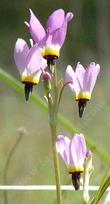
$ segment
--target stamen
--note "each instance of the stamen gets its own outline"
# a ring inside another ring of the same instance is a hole
[[[76,172],[72,173],[72,182],[74,187],[76,191],[79,190],[80,186],[81,172]]]
[[[32,92],[33,88],[33,84],[29,83],[25,83],[25,88],[24,86],[25,92],[25,98],[27,102],[29,98],[29,97]]]
[[[87,104],[87,100],[85,99],[81,99],[78,101],[79,113],[79,117],[81,118],[85,109],[85,108]]]

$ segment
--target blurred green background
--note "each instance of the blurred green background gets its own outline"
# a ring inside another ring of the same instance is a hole
[[[110,64],[109,66],[110,57],[110,1],[106,0],[39,0],[9,0],[0,0],[0,67],[2,68],[19,80],[19,74],[16,68],[13,57],[13,51],[15,43],[18,37],[24,38],[27,42],[30,37],[24,22],[29,19],[29,8],[31,8],[43,24],[44,26],[47,18],[55,9],[62,8],[66,11],[72,11],[75,15],[74,19],[70,23],[68,29],[68,34],[64,45],[61,51],[61,57],[58,62],[59,74],[63,77],[67,65],[70,64],[75,68],[77,62],[79,61],[86,67],[90,62],[94,61],[100,64],[101,70],[96,86],[94,90],[92,99],[89,103],[82,119],[79,119],[78,115],[77,104],[73,101],[72,94],[67,87],[65,90],[60,108],[60,112],[66,117],[87,137],[91,137],[96,145],[109,154],[110,154],[110,92],[109,88],[110,74]],[[54,172],[51,147],[51,141],[48,123],[48,115],[41,110],[31,102],[26,103],[23,95],[19,94],[16,90],[11,89],[5,82],[1,81],[0,84],[0,162],[0,185],[2,185],[5,165],[8,155],[19,136],[18,128],[23,127],[25,128],[27,133],[23,136],[13,155],[9,166],[7,179],[9,185],[39,185],[54,184]],[[40,192],[38,191],[12,191],[8,193],[8,204],[33,204],[37,203],[42,204],[51,204],[55,202],[55,192],[45,191]],[[98,185],[106,167],[105,162],[99,159],[97,155],[93,154],[93,158],[94,172],[91,179],[91,185]],[[81,192],[71,192],[73,191],[64,193],[63,204],[77,204],[81,203]],[[61,174],[62,184],[66,184],[70,179],[70,178],[62,161],[61,162]],[[38,85],[33,91],[43,99],[44,95],[42,84]],[[58,130],[58,134],[65,134],[63,135],[72,136],[69,132],[64,131],[62,127],[59,125]],[[4,203],[3,191],[0,191],[0,204]]]

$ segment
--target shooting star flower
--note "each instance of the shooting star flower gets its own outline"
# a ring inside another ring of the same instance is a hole
[[[78,100],[79,112],[79,116],[82,117],[83,112],[87,102],[88,101],[91,99],[91,95],[97,79],[97,77],[99,73],[100,69],[100,65],[93,62],[89,64],[89,65],[86,69],[79,63],[78,62],[75,72],[69,64],[66,70],[65,77],[66,82],[71,82],[67,84],[69,85],[69,86],[73,93],[74,92],[75,94],[75,98],[77,102]]]
[[[29,48],[27,44],[23,39],[19,38],[18,39],[16,42],[14,50],[14,57],[16,65],[19,71],[21,76],[21,80],[25,85],[25,99],[28,100],[29,96],[32,91],[33,87],[33,85],[35,85],[39,83],[40,76],[42,72],[41,67],[42,69],[46,68],[47,64],[46,60],[44,59],[43,58],[41,54],[41,49],[36,45],[30,48]]]
[[[62,46],[65,40],[66,36],[68,23],[73,17],[73,13],[69,12],[65,15],[65,13],[63,9],[59,9],[54,11],[49,17],[47,21],[46,29],[44,29],[44,28],[34,14],[30,8],[30,19],[29,23],[27,22],[25,22],[29,29],[31,35],[34,41],[41,47],[42,47],[42,56],[46,59],[48,64],[54,64],[54,61],[59,57],[60,53],[60,49]]]
[[[58,139],[56,143],[57,152],[60,154],[65,163],[67,167],[68,172],[72,175],[72,181],[76,191],[77,190],[78,190],[80,186],[80,181],[81,175],[84,171],[84,162],[86,158],[87,152],[88,152],[83,134],[75,134],[71,140],[68,137],[61,135],[58,136]]]

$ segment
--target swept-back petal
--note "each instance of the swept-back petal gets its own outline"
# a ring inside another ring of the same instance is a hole
[[[29,52],[29,48],[27,44],[23,39],[19,38],[18,38],[15,45],[14,52],[14,59],[17,67],[21,74],[23,72],[25,68],[26,58]]]
[[[67,31],[67,21],[64,21],[64,22],[61,28],[57,29],[52,35],[52,44],[57,45],[59,45],[61,48],[65,40]]]
[[[86,157],[87,150],[85,140],[83,135],[81,134],[75,134],[72,139],[70,143],[69,149],[70,153],[70,160],[71,158],[70,162],[72,166],[73,164],[73,167],[77,169],[78,168],[82,168],[84,163],[84,161]]]
[[[28,74],[33,74],[39,71],[41,67],[42,60],[41,49],[37,46],[39,45],[34,45],[36,46],[33,46],[30,50],[26,60],[26,66]]]
[[[67,26],[69,21],[73,18],[73,14],[69,12],[69,13],[66,14],[66,17],[65,17],[61,27],[54,32],[53,31],[52,38],[52,43],[56,45],[59,45],[61,47],[63,44],[65,40],[67,31]]]
[[[80,64],[80,62],[77,63],[76,71],[75,71],[77,79],[78,79],[79,85],[81,90],[83,91],[84,86],[83,85],[84,79],[85,71],[84,67]]]
[[[78,82],[76,78],[76,75],[74,71],[70,65],[68,65],[65,73],[65,81],[68,82],[73,82],[68,84],[71,90],[75,92],[77,95],[80,91],[80,88]]]
[[[46,28],[47,32],[51,33],[49,34],[53,33],[53,32],[61,27],[64,21],[65,15],[65,13],[63,9],[59,9],[57,10],[56,10],[50,15],[48,19]]]
[[[60,135],[59,134],[58,139],[56,143],[57,152],[59,153],[66,164],[68,163],[69,157],[68,146],[69,148],[70,139],[67,137],[62,136],[64,135]]]
[[[85,85],[84,85],[86,90],[90,92],[91,93],[95,85],[97,77],[100,71],[100,65],[99,64],[95,64],[93,61],[92,64],[91,62],[86,70],[85,77]]]
[[[67,13],[65,19],[66,17],[67,22],[71,21],[74,16],[75,15],[71,12],[69,12]]]
[[[46,35],[45,31],[39,20],[38,20],[30,8],[30,14],[29,29],[30,33],[34,41],[38,43],[39,44],[42,39],[43,41],[43,39]]]

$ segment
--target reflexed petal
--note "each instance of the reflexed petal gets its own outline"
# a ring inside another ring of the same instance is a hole
[[[73,165],[74,165],[75,168],[80,167],[82,167],[84,163],[84,161],[86,157],[87,150],[84,136],[81,134],[77,135],[79,134],[75,134],[70,143],[69,149],[70,153],[70,161],[72,162],[69,162]]]
[[[65,14],[63,9],[59,9],[57,10],[56,10],[50,15],[48,19],[46,29],[47,27],[47,32],[51,33],[49,34],[53,33],[53,32],[61,27],[64,21]]]
[[[85,77],[84,81],[85,79],[85,87],[86,91],[89,91],[91,93],[95,85],[97,77],[100,71],[100,65],[98,64],[96,64],[94,62],[90,63],[90,64],[86,70]]]
[[[39,21],[34,14],[30,8],[30,15],[29,28],[31,35],[34,41],[38,43],[42,40],[44,39],[42,38],[44,38],[46,34],[44,29],[40,22]]]
[[[65,40],[67,29],[67,21],[64,21],[64,22],[61,28],[58,29],[53,33],[52,38],[52,44],[59,45],[61,47],[63,44]]]
[[[76,71],[75,71],[77,79],[78,79],[79,85],[81,90],[83,91],[83,83],[84,79],[85,71],[84,67],[78,62],[77,64]]]
[[[70,12],[69,11],[66,15],[66,18],[67,22],[71,21],[74,16],[74,14]]]
[[[28,74],[34,74],[36,72],[40,70],[42,61],[41,49],[36,45],[31,48],[26,61],[26,66]]]
[[[53,31],[52,37],[53,35],[52,42],[53,44],[58,45],[61,47],[63,44],[65,40],[67,31],[67,25],[69,21],[73,18],[73,14],[69,12],[69,14],[68,12],[65,18],[64,17],[64,22],[63,22],[61,27],[54,32]]]
[[[45,39],[45,42],[46,46],[50,46],[52,43],[52,35],[50,34],[48,34]]]
[[[17,67],[21,74],[24,70],[25,68],[25,66],[26,58],[29,52],[29,48],[26,42],[22,39],[18,38],[18,40],[16,42],[14,50],[14,59]]]
[[[68,163],[68,159],[69,155],[68,152],[69,154],[68,149],[70,141],[71,140],[67,137],[62,136],[64,135],[60,135],[59,134],[58,139],[56,143],[57,152],[59,153],[66,164]]]
[[[67,82],[71,82],[72,80],[72,84],[70,83],[68,84],[71,90],[75,92],[77,95],[80,91],[80,88],[78,82],[76,78],[75,72],[74,71],[70,65],[68,65],[65,73],[65,81]]]

